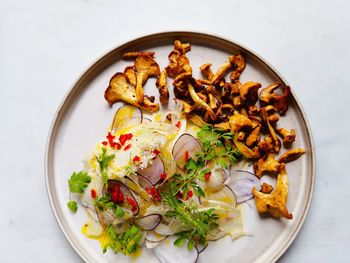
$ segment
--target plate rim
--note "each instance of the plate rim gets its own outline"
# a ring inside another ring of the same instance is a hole
[[[48,133],[46,142],[44,162],[44,171],[46,190],[49,200],[51,209],[54,215],[55,219],[66,239],[74,250],[85,262],[89,262],[89,260],[86,256],[74,242],[64,227],[61,219],[58,214],[58,209],[53,200],[54,198],[51,189],[49,171],[49,153],[56,126],[69,99],[76,91],[79,83],[83,81],[90,71],[98,66],[100,62],[106,58],[117,49],[121,49],[126,46],[130,45],[131,43],[168,35],[168,37],[178,35],[179,38],[183,35],[198,36],[215,38],[222,41],[228,42],[240,48],[245,52],[255,57],[269,69],[283,82],[288,85],[288,83],[280,73],[268,62],[262,57],[244,45],[231,39],[217,34],[207,33],[199,31],[165,31],[143,35],[137,38],[133,37],[112,48],[101,56],[96,59],[79,75],[65,94],[56,111],[52,120]],[[291,92],[306,129],[307,137],[309,141],[310,147],[311,162],[310,166],[311,170],[311,177],[309,190],[307,196],[307,201],[299,221],[294,231],[284,245],[280,247],[272,257],[270,262],[275,262],[286,252],[298,235],[305,221],[310,208],[313,197],[316,173],[316,165],[315,148],[311,128],[302,105],[300,102],[293,89],[291,89]]]

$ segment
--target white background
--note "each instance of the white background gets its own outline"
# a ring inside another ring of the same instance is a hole
[[[221,35],[243,44],[259,54],[272,64],[289,82],[303,105],[312,129],[316,148],[317,166],[315,192],[311,208],[300,234],[279,262],[348,262],[350,243],[350,190],[350,175],[348,165],[350,158],[350,127],[348,113],[350,94],[349,66],[350,56],[350,1],[269,1],[188,1],[151,1],[87,0],[33,1],[0,0],[0,165],[1,169],[0,208],[0,262],[77,262],[81,261],[65,239],[54,219],[47,196],[44,177],[44,154],[46,139],[55,111],[66,93],[77,78],[92,62],[111,49],[133,38],[160,31],[183,30],[199,31]]]

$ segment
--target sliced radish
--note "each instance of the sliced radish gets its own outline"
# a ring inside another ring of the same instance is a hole
[[[155,201],[160,201],[160,195],[158,191],[152,183],[145,177],[139,174],[138,177],[138,182],[141,187],[146,190],[146,192],[150,195],[152,200]]]
[[[167,238],[169,236],[165,236],[157,234],[152,231],[153,232],[148,232],[145,238],[148,241],[154,243],[158,243]]]
[[[131,121],[137,123],[142,123],[143,116],[142,112],[140,109],[130,105],[124,105],[119,108],[116,113],[113,120],[111,129],[111,133],[114,134],[117,130],[122,122],[133,120]]]
[[[205,206],[214,206],[212,207],[220,206],[224,208],[231,209],[236,207],[237,202],[236,197],[232,189],[229,187],[225,185],[222,189],[216,192],[211,192],[206,194],[205,198],[201,197],[200,200],[201,200],[201,204]]]
[[[227,183],[228,186],[232,189],[235,194],[237,198],[237,203],[242,203],[253,198],[252,190],[254,186],[259,192],[261,187],[259,179],[253,174],[247,171],[237,170],[231,170],[231,176]]]
[[[157,183],[161,180],[161,174],[164,173],[165,169],[164,164],[162,160],[159,156],[156,156],[151,162],[150,166],[146,168],[138,170],[138,174],[142,175],[143,176],[149,180],[153,185]]]
[[[173,147],[172,152],[174,158],[180,168],[183,168],[189,158],[195,158],[195,154],[198,152],[204,151],[201,145],[196,138],[189,134],[185,133],[180,136],[175,143]]]
[[[143,230],[147,231],[151,231],[155,229],[158,226],[162,219],[162,216],[159,214],[150,214],[140,218],[134,219],[134,223]]]
[[[173,236],[174,237],[169,237],[161,242],[159,245],[154,248],[154,252],[157,258],[163,263],[180,263],[178,262],[185,263],[193,263],[197,261],[198,257],[198,252],[196,248],[191,249],[193,250],[188,250],[187,246],[187,242],[185,242],[185,244],[181,246],[176,246],[172,243],[178,238]]]
[[[176,234],[171,230],[170,230],[169,226],[163,223],[160,223],[154,230],[155,233],[163,236],[170,236]]]

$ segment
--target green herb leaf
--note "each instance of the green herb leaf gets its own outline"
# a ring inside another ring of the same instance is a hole
[[[87,187],[91,180],[91,177],[85,172],[77,172],[79,173],[74,172],[71,176],[68,182],[69,188],[71,193],[83,193],[85,188]]]
[[[180,237],[178,238],[174,241],[174,245],[179,247],[183,245],[186,240],[186,238],[184,237]]]
[[[124,216],[125,212],[124,211],[120,206],[116,206],[115,213],[115,214],[118,218],[122,218]]]
[[[107,155],[107,151],[106,148],[102,148],[102,152],[99,158],[97,156],[96,158],[99,164],[100,168],[100,172],[104,182],[106,184],[108,180],[108,176],[107,171],[108,163],[115,158],[115,156],[114,154],[110,155]]]
[[[131,227],[123,233],[119,234],[117,234],[113,225],[110,225],[107,229],[107,231],[108,235],[111,240],[111,241],[107,246],[114,250],[116,252],[121,252],[126,255],[134,253],[141,244],[143,234],[141,230],[137,226],[133,225],[129,226]]]
[[[78,209],[77,202],[73,200],[70,200],[67,204],[68,208],[74,213],[76,213]]]

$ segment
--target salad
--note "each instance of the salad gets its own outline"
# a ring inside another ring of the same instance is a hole
[[[235,171],[235,176],[231,176],[235,165],[242,157],[241,153],[230,144],[233,134],[208,125],[200,128],[186,121],[179,110],[145,116],[138,108],[129,105],[121,107],[117,112],[111,128],[104,139],[96,145],[96,150],[89,155],[82,171],[73,173],[68,182],[72,197],[67,206],[74,212],[78,211],[76,200],[87,210],[88,220],[81,230],[85,235],[100,242],[103,250],[111,249],[117,253],[130,254],[137,253],[141,248],[150,249],[160,258],[165,257],[169,250],[169,242],[183,251],[185,256],[191,255],[191,260],[196,260],[199,253],[207,246],[209,241],[214,241],[228,235],[235,239],[245,234],[244,232],[239,204],[253,197],[251,190],[252,186],[260,187],[259,180],[253,175],[243,171]],[[233,189],[239,189],[236,193]],[[176,249],[174,253],[179,253]]]
[[[243,225],[241,204],[253,198],[258,212],[270,214],[273,218],[283,218],[291,220],[293,216],[287,208],[288,182],[286,163],[296,160],[306,152],[301,148],[291,148],[296,138],[296,129],[287,129],[278,125],[279,118],[287,114],[291,91],[289,86],[279,83],[273,83],[261,89],[262,84],[250,81],[242,84],[239,79],[245,67],[245,58],[240,54],[230,55],[225,63],[214,73],[211,68],[212,63],[205,63],[199,68],[204,79],[194,77],[192,67],[186,53],[192,49],[190,44],[176,40],[169,56],[169,64],[162,71],[154,58],[155,52],[128,52],[123,55],[123,59],[132,59],[135,63],[112,77],[104,94],[105,99],[111,106],[118,102],[127,103],[117,110],[111,125],[85,161],[83,170],[72,173],[68,181],[70,193],[68,207],[74,214],[78,209],[78,202],[87,212],[87,221],[82,228],[82,233],[87,237],[99,241],[103,252],[109,250],[134,257],[146,251],[160,262],[194,262],[209,244],[227,236],[236,239],[246,234]],[[159,93],[159,102],[168,108],[170,94],[168,78],[173,79],[173,93],[176,106],[167,111],[160,111],[160,106],[153,96],[146,95],[143,87],[151,77],[158,78],[156,83]],[[261,178],[266,175],[276,179],[275,185],[261,183]],[[230,72],[230,81],[224,77]],[[280,155],[281,148],[287,149]]]

